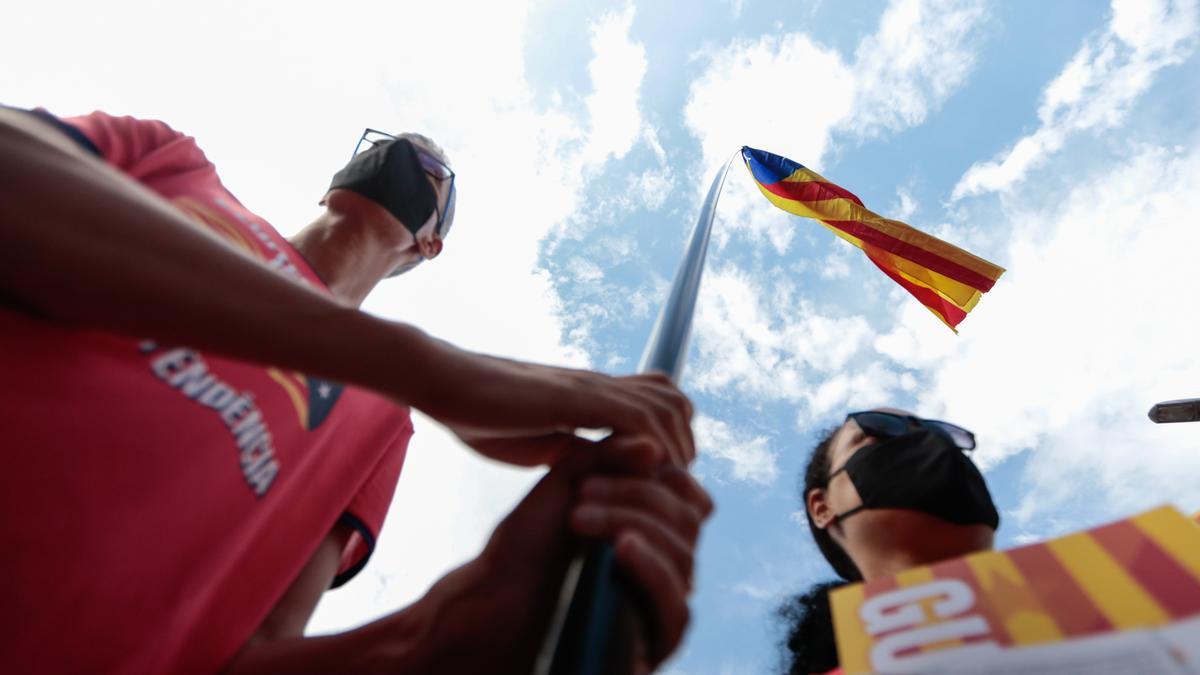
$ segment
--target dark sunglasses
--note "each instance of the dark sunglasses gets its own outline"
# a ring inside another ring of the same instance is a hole
[[[413,143],[413,148],[416,152],[419,161],[425,173],[440,182],[450,180],[445,203],[434,205],[439,215],[435,230],[443,239],[453,223],[456,201],[455,174],[452,169],[436,157],[421,148]],[[399,140],[396,136],[367,127],[356,145],[352,158],[357,156],[363,149],[364,143],[368,145],[367,150],[382,143]]]
[[[957,447],[964,451],[972,451],[976,446],[975,436],[972,432],[953,424],[938,420],[930,420],[917,417],[877,411],[865,411],[848,414],[847,419],[853,419],[866,435],[882,439],[900,436],[916,428],[930,428],[940,430],[947,434]]]

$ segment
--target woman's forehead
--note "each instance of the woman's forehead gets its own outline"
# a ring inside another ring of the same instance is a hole
[[[830,448],[830,453],[831,467],[836,468],[841,465],[844,461],[852,452],[854,444],[853,442],[859,429],[854,420],[848,418],[844,424],[838,429],[833,438]]]
[[[881,412],[894,414],[906,417],[912,417],[916,416],[913,412],[902,409],[890,407],[877,407],[872,409],[873,412]]]
[[[852,432],[861,430],[853,419],[848,417],[836,433],[831,448],[831,458],[835,466],[859,446],[867,444],[865,439],[859,439],[857,443],[851,443],[854,436]],[[869,411],[888,413],[906,417],[915,416],[912,412],[902,409],[890,407],[876,407]]]
[[[905,417],[916,416],[910,411],[898,408],[883,406],[885,407],[877,407],[869,409],[869,412],[875,412],[888,413]],[[839,433],[848,427],[857,426],[855,421],[848,416],[839,429]]]

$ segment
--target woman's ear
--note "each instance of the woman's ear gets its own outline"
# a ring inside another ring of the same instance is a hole
[[[835,513],[828,501],[828,496],[826,490],[822,488],[814,488],[807,493],[805,501],[807,510],[810,518],[815,527],[819,529],[825,529],[835,518]]]

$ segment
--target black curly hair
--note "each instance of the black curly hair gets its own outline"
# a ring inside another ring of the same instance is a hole
[[[787,675],[807,675],[831,671],[839,665],[828,592],[850,583],[843,580],[816,583],[805,592],[791,597],[776,609],[777,618],[787,626],[787,632],[782,642],[781,671]]]
[[[858,581],[862,579],[861,574],[850,557],[832,537],[827,529],[816,527],[807,508],[807,496],[813,489],[824,488],[829,484],[832,460],[830,451],[833,439],[840,426],[825,430],[822,440],[814,447],[804,473],[801,494],[801,501],[809,528],[813,538],[822,554],[840,577],[847,581]]]
[[[839,576],[840,580],[817,583],[804,592],[793,596],[777,609],[777,617],[787,625],[787,632],[782,645],[786,650],[783,656],[783,671],[789,675],[808,675],[812,673],[824,673],[838,666],[831,612],[828,594],[833,589],[862,579],[861,574],[850,557],[825,529],[816,527],[807,508],[807,495],[813,489],[825,487],[829,481],[831,466],[830,446],[839,427],[834,427],[824,432],[822,440],[813,449],[804,472],[801,490],[801,499],[810,531],[820,551]]]

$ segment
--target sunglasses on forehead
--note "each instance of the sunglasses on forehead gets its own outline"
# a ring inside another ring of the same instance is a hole
[[[918,428],[927,428],[941,430],[963,451],[970,451],[976,448],[975,437],[973,433],[961,427],[947,422],[878,411],[865,411],[848,414],[847,419],[854,420],[866,435],[882,439],[897,437]]]
[[[424,172],[440,183],[449,179],[449,184],[445,199],[436,204],[438,219],[435,230],[440,235],[444,237],[453,222],[456,202],[455,175],[454,171],[442,161],[419,145],[409,141]],[[378,130],[366,128],[355,147],[352,158],[381,144],[401,140],[400,138]]]

